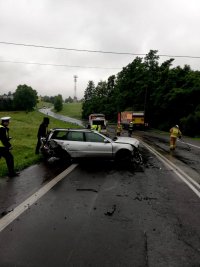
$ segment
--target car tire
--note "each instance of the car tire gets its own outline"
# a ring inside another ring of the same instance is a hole
[[[119,163],[130,163],[132,158],[131,154],[132,153],[128,150],[123,149],[123,150],[118,151],[116,155],[116,161]]]
[[[143,164],[143,159],[141,154],[138,148],[135,147],[134,149],[134,153],[133,160],[136,164],[141,165]]]
[[[68,152],[62,149],[60,152],[60,159],[62,163],[66,164],[70,164],[71,162],[71,157]]]

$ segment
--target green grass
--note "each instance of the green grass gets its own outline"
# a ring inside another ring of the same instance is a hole
[[[82,103],[64,103],[63,105],[63,109],[59,112],[55,112],[69,117],[71,117],[77,119],[81,119],[82,111]]]
[[[38,155],[35,155],[35,148],[37,141],[37,134],[38,128],[43,119],[44,115],[37,111],[31,112],[0,112],[0,117],[6,116],[10,116],[11,120],[9,125],[10,133],[9,133],[12,138],[11,141],[13,148],[11,151],[14,157],[15,165],[16,169],[21,170],[31,165],[40,161],[42,156]],[[62,127],[67,128],[77,128],[77,126],[72,124],[61,121],[50,117],[50,123],[48,128]],[[0,158],[0,177],[5,176],[7,172],[7,167],[4,158]]]

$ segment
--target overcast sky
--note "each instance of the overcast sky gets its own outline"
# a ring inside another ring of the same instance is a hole
[[[200,0],[71,0],[0,0],[0,94],[14,92],[19,84],[26,84],[36,90],[38,94],[51,96],[62,94],[63,98],[74,97],[75,91],[74,75],[78,75],[76,86],[76,95],[78,99],[82,99],[89,80],[93,80],[96,84],[102,80],[106,80],[110,75],[117,74],[121,69],[134,60],[135,56],[131,55],[102,53],[74,51],[67,49],[117,52],[139,54],[147,54],[150,49],[158,50],[158,54],[163,54],[175,56],[200,56]],[[200,70],[200,58],[175,58],[174,66],[189,64],[193,70]],[[55,49],[6,44],[10,43],[58,48],[67,48],[65,49]],[[167,60],[167,57],[160,57],[161,62]],[[31,64],[27,63],[39,63],[45,65]]]

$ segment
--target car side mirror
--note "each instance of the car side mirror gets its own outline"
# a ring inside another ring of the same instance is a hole
[[[104,138],[104,143],[110,143],[109,140],[105,139]]]

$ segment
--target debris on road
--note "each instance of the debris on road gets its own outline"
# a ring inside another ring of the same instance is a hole
[[[91,188],[87,189],[86,188],[80,189],[82,188],[78,189],[75,190],[79,191],[91,191],[97,193],[98,193],[98,190],[94,189],[89,189]]]
[[[112,210],[105,212],[107,213],[103,213],[107,216],[112,216],[116,210],[116,205],[114,204],[111,209]]]
[[[2,212],[1,215],[2,217],[6,215],[12,211],[14,210],[12,208],[11,210],[7,210]]]

